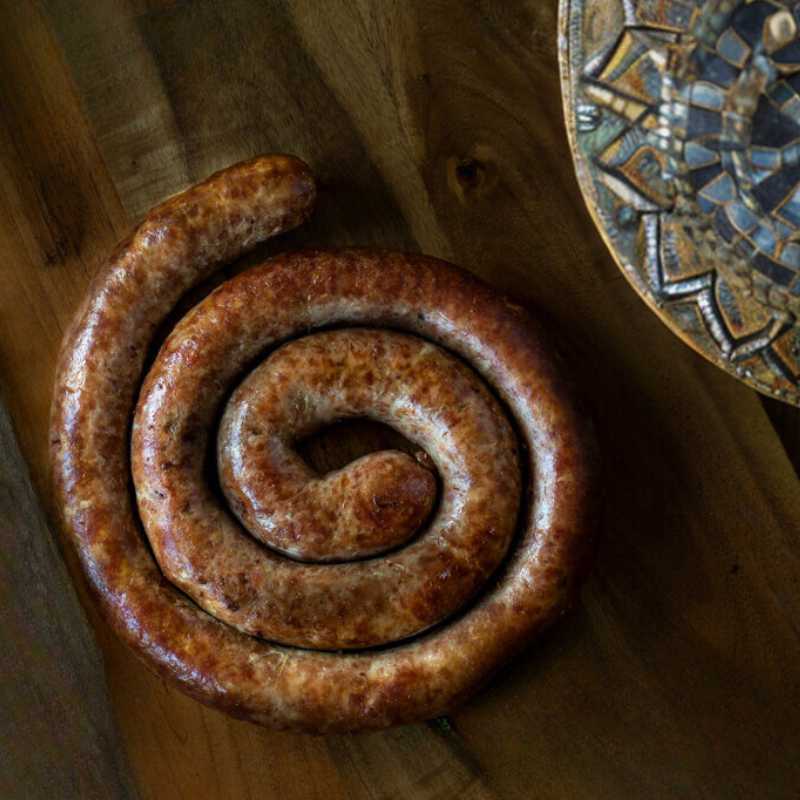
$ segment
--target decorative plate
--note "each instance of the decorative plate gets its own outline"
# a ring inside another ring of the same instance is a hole
[[[561,0],[560,57],[567,125],[581,187],[593,217],[622,270],[642,296],[677,334],[709,359],[762,392],[800,406],[800,132],[800,3],[787,0]]]

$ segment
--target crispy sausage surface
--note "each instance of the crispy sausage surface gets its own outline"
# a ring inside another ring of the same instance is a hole
[[[325,553],[325,535],[317,519],[335,515],[351,497],[357,508],[361,504],[399,503],[401,494],[418,492],[419,476],[398,474],[393,463],[388,471],[370,473],[358,464],[335,475],[330,486],[301,474],[303,464],[290,448],[293,439],[346,416],[372,416],[395,427],[425,450],[437,466],[443,482],[442,502],[428,530],[416,541],[387,557],[336,564],[306,564],[282,557],[247,537],[203,478],[204,456],[224,389],[264,347],[297,334],[305,328],[303,309],[270,298],[272,265],[251,272],[252,281],[233,280],[226,288],[224,303],[246,313],[220,312],[214,295],[195,309],[188,324],[177,326],[146,380],[134,428],[133,469],[141,518],[165,575],[209,612],[242,631],[274,641],[317,649],[363,648],[399,641],[432,626],[463,606],[493,572],[508,549],[516,521],[520,484],[513,432],[498,405],[471,370],[424,339],[384,331],[348,330],[308,335],[279,349],[237,390],[222,425],[221,479],[236,507],[236,476],[242,478],[269,517],[289,513],[274,531],[269,518],[260,538],[276,538],[284,551],[308,532],[313,548],[297,547],[306,558]],[[347,299],[328,299],[325,316],[334,320],[352,313]],[[344,513],[340,522],[348,524],[354,514]]]
[[[184,318],[169,336],[145,380],[142,369],[156,330],[185,292],[258,242],[304,221],[314,202],[314,182],[305,164],[287,156],[266,156],[231,167],[155,208],[97,276],[62,349],[52,415],[52,473],[65,527],[112,625],[150,666],[202,701],[272,727],[322,732],[371,728],[437,716],[467,697],[499,665],[563,610],[584,570],[591,538],[593,442],[543,332],[526,313],[453,265],[423,256],[361,251],[305,252],[278,256],[220,286]],[[395,427],[426,452],[438,475],[439,489],[427,462],[393,452],[372,454],[329,476],[315,475],[293,451],[297,438],[345,416],[372,416]],[[227,500],[206,477],[209,455],[217,449],[218,475]]]

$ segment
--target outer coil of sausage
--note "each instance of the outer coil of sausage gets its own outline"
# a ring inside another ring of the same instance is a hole
[[[423,256],[354,251],[299,253],[277,257],[222,285],[185,318],[164,345],[148,386],[181,374],[181,392],[191,385],[192,364],[211,381],[209,392],[227,392],[216,380],[233,376],[255,352],[324,326],[388,329],[424,339],[464,360],[500,399],[510,413],[523,454],[523,498],[518,529],[502,562],[455,614],[413,638],[374,649],[335,652],[297,648],[268,641],[208,613],[165,577],[146,542],[131,488],[130,429],[148,351],[158,327],[186,291],[263,239],[301,223],[309,215],[315,194],[312,176],[302,162],[286,156],[267,156],[231,167],[154,209],[98,275],[64,343],[56,383],[51,436],[54,485],[66,529],[112,625],[147,664],[198,699],[235,715],[274,727],[322,732],[374,728],[437,716],[468,697],[497,667],[565,609],[583,573],[590,548],[593,468],[591,437],[539,327],[524,312],[457,267]],[[236,334],[245,344],[237,364],[220,362]],[[216,433],[192,430],[192,414],[184,415],[183,436],[214,437]],[[180,394],[170,399],[179,410],[199,398]],[[146,446],[133,455],[146,468]],[[341,569],[342,564],[315,564],[314,569]],[[144,400],[136,424],[148,417]],[[172,360],[182,368],[157,370]],[[141,501],[146,522],[150,497]]]

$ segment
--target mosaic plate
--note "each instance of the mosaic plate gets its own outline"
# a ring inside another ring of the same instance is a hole
[[[787,0],[561,0],[560,56],[567,125],[581,187],[593,217],[622,270],[644,298],[677,334],[711,360],[760,391],[800,406],[800,54],[800,3]]]

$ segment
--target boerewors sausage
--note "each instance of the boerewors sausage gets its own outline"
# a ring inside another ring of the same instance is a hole
[[[458,268],[428,257],[364,251],[304,252],[275,257],[219,286],[172,330],[147,375],[141,374],[157,329],[185,292],[258,242],[304,221],[314,201],[314,182],[305,164],[287,156],[266,156],[231,167],[155,208],[98,275],[62,349],[52,416],[52,473],[64,523],[111,624],[148,664],[199,699],[241,717],[276,727],[315,731],[369,729],[436,716],[467,697],[492,671],[561,611],[574,591],[590,549],[592,442],[540,330],[525,312]],[[346,417],[372,417],[397,429],[420,450],[418,458],[396,451],[372,453],[329,475],[316,474],[296,453],[297,441]]]

